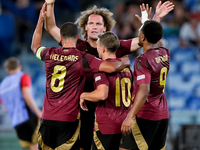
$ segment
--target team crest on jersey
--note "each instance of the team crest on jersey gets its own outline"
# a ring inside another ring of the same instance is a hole
[[[139,75],[141,76],[137,76],[137,81],[145,78],[145,75]]]

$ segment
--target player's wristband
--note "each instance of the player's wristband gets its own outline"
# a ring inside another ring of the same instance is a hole
[[[147,10],[141,12],[142,15],[142,19],[141,22],[142,24],[140,28],[139,27],[139,32],[141,30],[145,21],[150,20],[148,19],[148,15],[146,11]]]
[[[142,16],[141,24],[142,23],[143,25],[145,21],[150,20],[148,19],[148,15],[146,11],[147,10],[141,12]]]

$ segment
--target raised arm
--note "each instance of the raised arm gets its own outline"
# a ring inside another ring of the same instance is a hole
[[[108,96],[109,87],[107,85],[103,84],[99,85],[94,91],[90,92],[85,92],[81,94],[80,99],[80,106],[83,110],[88,111],[88,110],[85,104],[85,100],[89,101],[96,102],[103,100],[105,100]]]
[[[51,35],[56,41],[60,42],[61,38],[60,40],[60,30],[56,25],[54,11],[54,4],[55,0],[46,0],[47,5],[47,9],[45,10],[47,10],[47,14],[45,22],[45,28]]]
[[[169,12],[173,10],[175,6],[172,2],[168,1],[167,1],[162,4],[162,3],[160,0],[156,7],[155,16],[154,14],[153,20],[160,22],[161,18],[162,18],[168,14]]]
[[[145,20],[151,19],[151,15],[152,7],[149,8],[148,4],[146,4],[146,8],[144,2],[141,6],[140,4],[140,8],[142,16],[141,18],[137,13],[135,16],[136,17],[137,17],[140,22],[143,23],[145,22]],[[139,39],[138,37],[134,38],[133,37],[131,45],[131,49],[130,51],[132,52],[138,50],[140,48],[142,48],[138,45]]]
[[[167,1],[162,4],[162,3],[160,0],[156,7],[156,11],[154,16],[153,19],[154,20],[160,22],[161,18],[162,18],[168,14],[168,13],[174,9],[174,4],[172,2],[168,1]],[[131,45],[131,49],[130,51],[132,52],[138,50],[140,48],[141,48],[138,44],[138,36],[137,38],[133,38]],[[144,4],[141,5],[140,6],[141,12],[146,10],[148,15],[148,19],[152,19],[150,18],[151,16],[151,10],[152,10],[150,6],[150,9],[148,5],[146,5],[146,8]],[[142,21],[142,17],[141,19],[137,14],[135,16],[141,21]]]
[[[45,12],[46,7],[46,3],[44,3],[40,12],[39,18],[37,23],[36,28],[33,35],[32,40],[31,49],[35,54],[37,49],[40,45],[41,43],[42,34],[43,26],[43,24],[44,20],[46,16],[46,10]]]
[[[101,63],[99,67],[99,71],[104,72],[110,73],[119,72],[123,70],[124,68],[129,67],[130,67],[130,61],[128,57],[129,56],[125,56],[121,58],[123,60],[121,61],[109,62],[105,61]]]

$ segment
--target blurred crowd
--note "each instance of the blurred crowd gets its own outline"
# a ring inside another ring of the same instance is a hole
[[[1,54],[0,59],[3,60],[10,56],[14,56],[20,54],[23,49],[30,49],[30,45],[33,32],[36,25],[37,19],[44,0],[0,0],[0,47]],[[148,3],[152,8],[152,17],[153,17],[158,0],[154,0],[150,1],[146,0],[120,0],[107,2],[103,0],[100,1],[96,0],[56,0],[55,7],[55,11],[56,21],[59,26],[66,21],[70,21],[74,22],[80,14],[80,12],[95,4],[99,7],[106,7],[114,13],[114,17],[117,23],[113,31],[118,35],[120,39],[128,39],[137,36],[139,27],[142,25],[135,16],[135,14],[140,15],[140,10],[139,5],[143,3]],[[175,5],[175,9],[171,12],[164,18],[161,20],[164,30],[164,38],[173,37],[178,37],[180,47],[189,47],[187,46],[197,47],[197,54],[200,46],[200,0],[171,0]],[[138,54],[134,53],[133,56]]]

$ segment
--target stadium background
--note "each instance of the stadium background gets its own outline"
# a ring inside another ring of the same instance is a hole
[[[170,121],[167,139],[166,150],[200,150],[200,21],[200,0],[171,0],[175,5],[175,9],[166,16],[161,21],[164,30],[163,45],[169,49],[171,54],[170,69],[167,79],[165,91],[167,98],[170,111]],[[44,63],[37,59],[32,52],[30,48],[31,40],[43,0],[0,0],[0,83],[6,75],[3,65],[4,60],[11,56],[15,56],[19,58],[22,64],[23,71],[30,74],[32,78],[32,85],[37,105],[42,108],[45,86],[45,78]],[[79,15],[81,11],[93,6],[94,4],[98,7],[105,7],[114,13],[114,17],[117,23],[113,31],[118,35],[120,39],[129,39],[137,36],[140,23],[134,16],[136,14],[140,14],[139,4],[144,3],[149,3],[153,8],[152,16],[153,16],[158,0],[146,1],[148,0],[82,0],[56,0],[55,7],[55,15],[57,26],[60,27],[64,22],[69,21],[74,22]],[[18,150],[20,147],[15,134],[11,127],[9,117],[0,110],[0,150]],[[58,48],[58,44],[44,29],[42,41],[42,45],[49,47],[53,46]],[[131,69],[133,69],[134,58],[138,55],[142,53],[142,48],[136,52],[130,55],[131,63]],[[188,29],[191,24],[195,24],[196,20],[197,22],[195,35]]]

